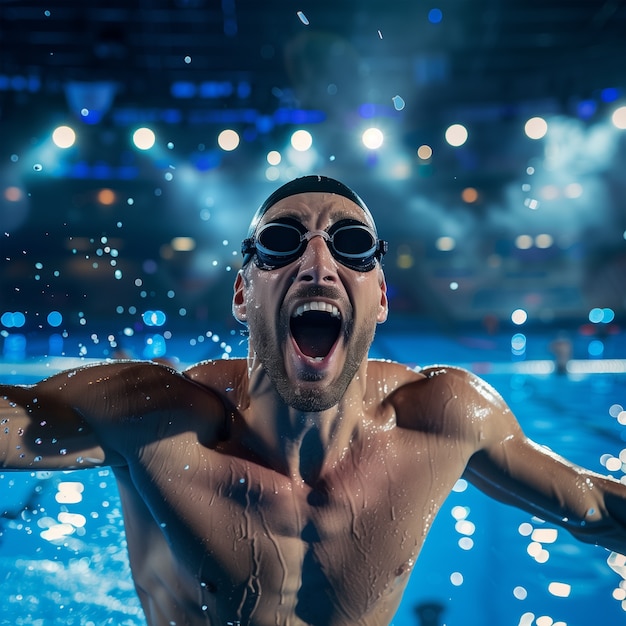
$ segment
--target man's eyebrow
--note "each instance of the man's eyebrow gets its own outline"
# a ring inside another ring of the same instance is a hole
[[[346,219],[352,219],[363,223],[369,225],[364,214],[362,218],[361,218],[348,211],[342,210],[332,211],[329,216],[331,221],[334,223]],[[270,222],[279,219],[290,218],[302,222],[304,216],[301,211],[287,209],[269,220]]]

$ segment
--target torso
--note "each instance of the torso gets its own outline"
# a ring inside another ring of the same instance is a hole
[[[342,460],[309,482],[280,474],[228,436],[204,440],[192,423],[174,433],[164,428],[160,437],[145,444],[133,465],[116,469],[124,509],[131,567],[150,626],[212,624],[347,626],[357,624],[381,626],[390,623],[433,518],[461,473],[474,449],[459,436],[451,436],[433,415],[419,415],[428,402],[414,403],[415,393],[403,395],[403,389],[428,382],[421,375],[392,363],[370,362],[368,376],[373,381],[371,403],[376,405],[375,418],[356,438]],[[245,361],[232,361],[202,365],[191,374],[195,381],[221,396],[226,413],[238,411],[228,385],[245,374]]]

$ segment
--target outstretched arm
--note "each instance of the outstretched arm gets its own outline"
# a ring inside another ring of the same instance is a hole
[[[72,373],[53,376],[34,385],[22,386],[0,385],[0,467],[7,469],[70,469],[80,467],[91,467],[104,464],[117,464],[119,460],[111,450],[108,455],[98,441],[93,428],[83,416],[88,413],[88,403],[94,403],[89,397],[90,390],[87,386],[79,393],[81,375],[75,383],[70,377]]]
[[[466,478],[492,498],[520,508],[568,530],[579,540],[600,545],[626,555],[626,485],[576,465],[528,439],[502,397],[485,381],[462,369],[440,366],[421,370],[427,379],[417,383],[412,399],[420,414],[429,415],[428,432],[437,432],[439,437],[447,442],[456,442],[464,460]]]
[[[570,531],[577,539],[602,546],[622,554],[626,554],[626,485],[576,465],[532,441],[526,437],[503,399],[483,381],[467,374],[469,387],[467,400],[471,413],[468,418],[478,426],[481,435],[476,439],[477,450],[470,459],[465,476],[487,494],[505,503],[514,505]]]
[[[8,469],[68,469],[104,465],[124,465],[129,456],[163,434],[164,430],[175,431],[181,415],[210,414],[215,401],[200,387],[169,368],[152,363],[127,361],[106,363],[61,373],[30,386],[0,385],[0,467]],[[211,420],[199,420],[199,429],[208,428]]]

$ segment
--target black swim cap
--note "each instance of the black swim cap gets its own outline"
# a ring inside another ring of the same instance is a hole
[[[317,175],[310,175],[295,179],[283,185],[274,191],[261,205],[255,213],[250,224],[247,237],[250,238],[254,236],[259,222],[265,213],[277,202],[287,197],[298,194],[311,192],[332,193],[345,197],[362,208],[374,229],[376,229],[372,215],[363,200],[348,186],[335,179]],[[249,253],[244,255],[243,263],[244,267],[251,259],[253,255]]]

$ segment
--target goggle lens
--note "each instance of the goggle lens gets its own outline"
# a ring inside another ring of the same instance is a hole
[[[367,226],[355,220],[341,220],[326,231],[307,231],[305,227],[295,220],[288,218],[283,221],[272,222],[261,227],[256,235],[244,241],[242,247],[243,255],[255,253],[257,266],[262,269],[273,269],[284,266],[294,261],[303,254],[308,242],[312,237],[321,236],[326,240],[332,255],[338,261],[349,268],[364,272],[375,268],[376,260],[381,258],[387,250],[387,242],[377,239],[373,231]]]

